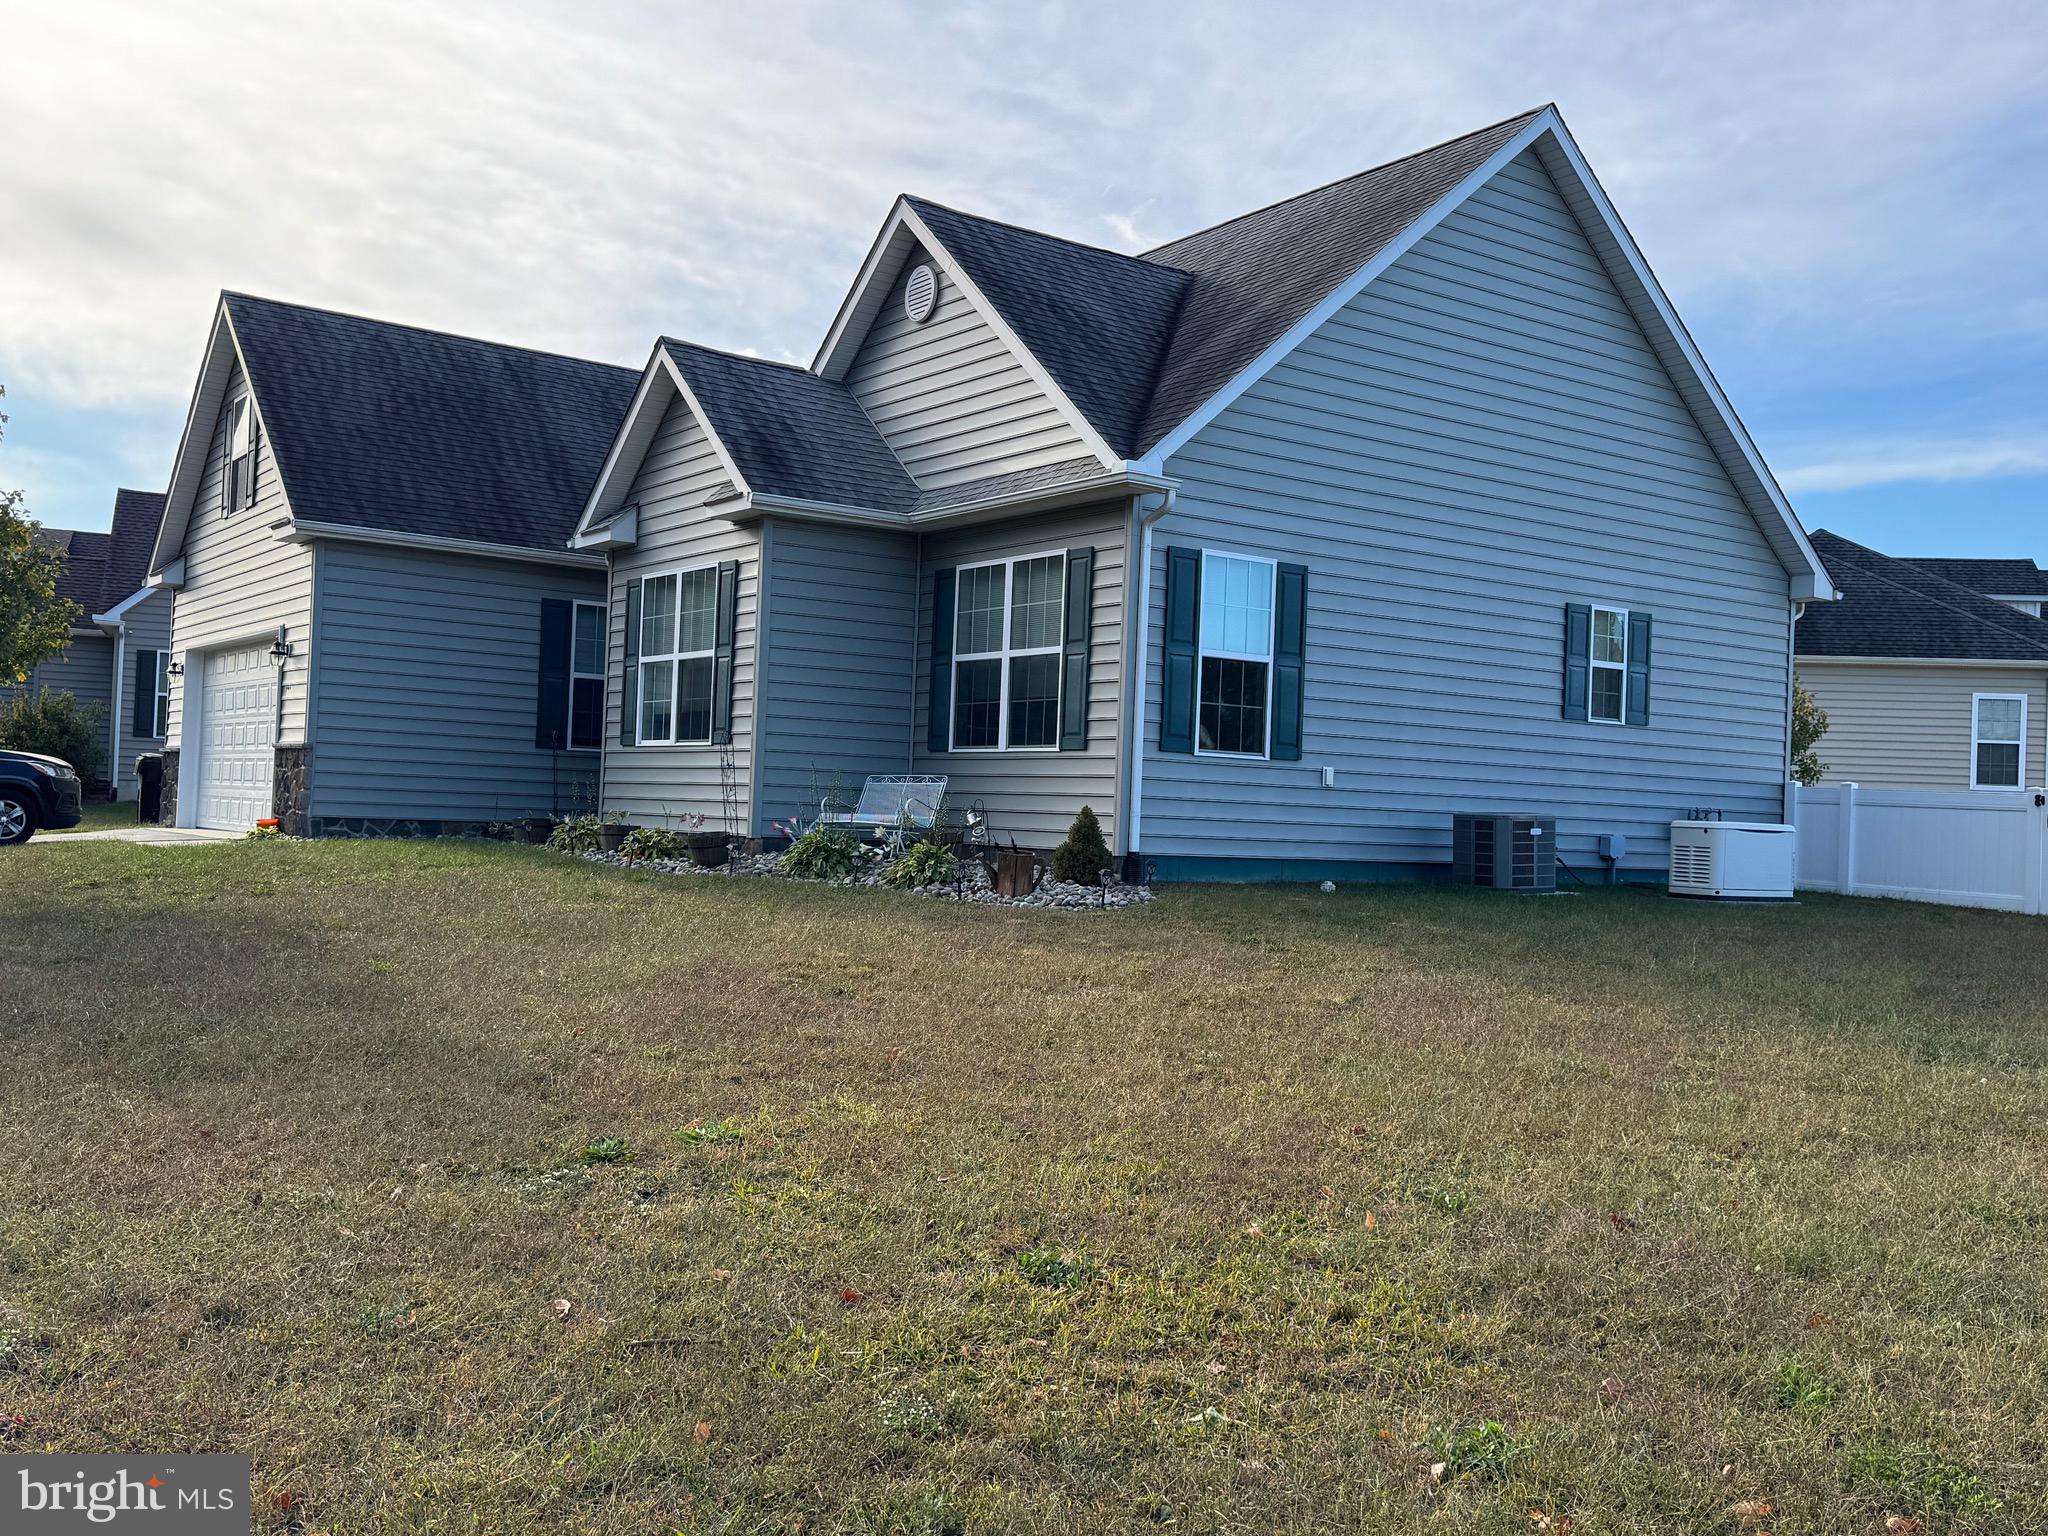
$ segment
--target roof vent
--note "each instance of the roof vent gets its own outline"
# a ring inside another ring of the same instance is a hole
[[[913,324],[921,324],[930,318],[936,307],[937,277],[931,265],[921,263],[909,272],[904,292],[904,313]]]

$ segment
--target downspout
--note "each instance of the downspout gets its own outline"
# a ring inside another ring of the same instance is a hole
[[[117,624],[114,636],[111,723],[112,728],[109,772],[115,803],[119,801],[122,718],[122,685],[125,656],[125,624]]]
[[[1806,606],[1803,601],[1795,599],[1789,603],[1785,694],[1785,743],[1783,757],[1781,816],[1784,825],[1794,824],[1797,804],[1793,775],[1792,733],[1794,721],[1796,677],[1796,625]]]
[[[1131,763],[1127,826],[1123,840],[1129,853],[1142,854],[1144,723],[1148,676],[1153,534],[1156,523],[1175,506],[1175,489],[1142,494],[1133,501],[1134,519],[1138,530],[1139,578],[1137,586],[1135,664],[1129,668],[1126,683],[1127,744]]]

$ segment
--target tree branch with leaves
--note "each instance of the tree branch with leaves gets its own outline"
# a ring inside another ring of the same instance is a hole
[[[56,584],[66,565],[63,553],[38,541],[39,525],[24,508],[25,493],[19,489],[0,491],[0,685],[23,683],[39,662],[62,651],[69,644],[69,630],[79,615],[75,605],[56,596]],[[0,428],[9,419],[0,412]]]
[[[1827,766],[1813,749],[1829,728],[1828,716],[1802,684],[1795,680],[1793,690],[1791,738],[1791,775],[1801,786],[1812,787],[1827,773]]]

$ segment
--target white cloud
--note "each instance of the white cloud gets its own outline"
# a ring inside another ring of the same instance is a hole
[[[1826,365],[1860,374],[2008,328],[2044,335],[2033,275],[2048,234],[2048,201],[2026,177],[2048,146],[2048,118],[2035,105],[2048,45],[2031,0],[1942,7],[1878,0],[1847,10],[1766,5],[1714,11],[1603,3],[1405,7],[1004,4],[649,5],[626,0],[432,7],[396,0],[221,7],[208,0],[14,6],[7,24],[10,149],[0,190],[0,374],[17,392],[81,406],[181,410],[217,288],[232,287],[638,365],[658,331],[806,361],[895,192],[906,190],[1122,249],[1135,249],[1553,98],[1697,331],[1770,353],[1787,370]]]
[[[1821,456],[1779,468],[1777,478],[1788,492],[1837,492],[1905,482],[1950,482],[2048,473],[2048,435],[1991,441],[1912,442],[1884,441],[1839,446]]]

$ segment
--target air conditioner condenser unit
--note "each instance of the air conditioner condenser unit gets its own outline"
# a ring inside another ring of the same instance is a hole
[[[1786,901],[1792,900],[1797,834],[1792,825],[1683,819],[1670,824],[1669,895],[1709,900]]]

